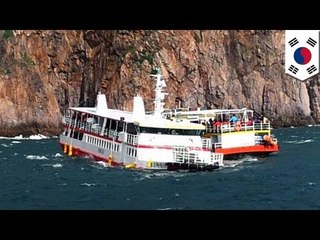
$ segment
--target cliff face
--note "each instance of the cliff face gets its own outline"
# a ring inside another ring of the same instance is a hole
[[[320,123],[320,110],[319,99],[320,81],[317,76],[305,82],[298,81],[284,73],[284,31],[226,31],[222,30],[206,31],[123,31],[32,31],[28,30],[12,31],[0,31],[0,135],[34,134],[40,132],[44,134],[58,134],[61,130],[61,121],[64,110],[69,106],[94,106],[97,92],[101,91],[107,94],[109,107],[131,110],[133,97],[138,94],[145,98],[146,110],[152,110],[154,81],[148,75],[156,66],[160,67],[166,78],[168,96],[165,107],[175,107],[179,102],[182,107],[224,108],[233,107],[240,108],[245,107],[254,109],[257,113],[264,113],[272,122],[273,126],[284,126]]]

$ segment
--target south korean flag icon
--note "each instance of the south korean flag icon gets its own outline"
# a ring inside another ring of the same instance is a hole
[[[286,73],[302,81],[303,81],[319,73],[319,59],[320,55],[319,50],[319,30],[285,30],[285,39],[286,43],[285,48],[285,73]]]

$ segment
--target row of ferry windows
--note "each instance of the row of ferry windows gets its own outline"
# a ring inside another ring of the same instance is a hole
[[[144,127],[140,127],[136,126],[132,123],[127,123],[122,120],[116,120],[107,118],[105,132],[109,129],[115,130],[118,132],[125,130],[130,134],[136,135],[138,133],[136,132],[146,133],[159,134],[180,135],[201,135],[202,131],[203,130],[185,129],[176,129],[160,128]],[[78,113],[79,120],[81,121],[81,120],[85,122],[89,119],[91,120],[90,123],[98,123],[101,128],[102,126],[105,118],[101,117],[94,116],[89,114],[89,118],[80,118],[80,113]]]
[[[108,149],[110,150],[119,152],[119,146],[120,148],[119,144],[114,143],[101,139],[90,136],[87,136],[87,140],[89,144],[95,145],[99,147]]]
[[[93,145],[95,145],[99,147],[104,148],[111,150],[112,148],[113,143],[97,138],[91,136],[87,136],[88,142]],[[126,154],[130,156],[135,157],[137,156],[137,149],[129,147],[127,147],[126,150]],[[119,152],[119,146],[118,144],[114,144],[114,148],[113,151],[115,151]]]
[[[140,132],[140,133],[144,133],[161,134],[179,135],[192,135],[197,136],[201,134],[202,132],[202,130],[186,129],[175,129],[161,128],[143,127],[137,127]]]

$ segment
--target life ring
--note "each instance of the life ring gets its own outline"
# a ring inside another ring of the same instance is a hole
[[[272,137],[268,135],[264,135],[263,137],[264,141],[271,145],[273,145],[273,146],[277,144],[277,142],[273,140],[273,138]]]
[[[234,127],[234,128],[236,131],[240,131],[241,129],[241,122],[239,121],[237,121]]]

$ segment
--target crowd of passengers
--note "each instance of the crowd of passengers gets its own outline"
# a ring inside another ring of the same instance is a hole
[[[229,123],[231,128],[233,128],[238,131],[244,126],[253,126],[254,123],[266,123],[268,122],[267,118],[262,115],[258,117],[252,117],[248,119],[246,120],[248,121],[243,121],[235,114],[234,114],[229,118],[224,116],[222,120],[219,116],[216,120],[215,118],[213,121],[211,117],[208,121],[204,121],[200,122],[205,126],[206,126],[207,132],[220,132],[221,130],[221,126],[229,126]]]

